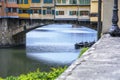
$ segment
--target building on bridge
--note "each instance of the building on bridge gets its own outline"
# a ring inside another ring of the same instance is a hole
[[[90,22],[90,10],[91,4],[90,6],[91,0],[78,0],[78,6],[79,4],[78,11],[78,21],[85,22]]]
[[[78,4],[77,6],[78,2],[77,0],[56,0],[55,7],[55,20],[63,20],[61,21],[66,20],[72,20],[76,21],[78,19],[77,14],[78,16],[77,10],[78,12]]]
[[[29,24],[30,20],[29,21],[30,17],[31,9],[30,11],[31,0],[18,0],[19,12],[19,25]]]
[[[55,8],[54,4],[54,0],[41,0],[43,1],[42,8],[42,19],[49,20],[54,20],[54,12]]]
[[[82,22],[90,22],[90,15],[89,17],[90,9],[90,0],[66,0],[68,1],[64,0],[56,0],[55,7],[55,12],[56,10],[55,15],[55,20],[63,20],[61,21],[66,20],[70,20],[75,21],[79,22],[77,21]]]
[[[32,11],[30,15],[30,19],[42,19],[42,10],[41,12],[42,8],[42,1],[40,0],[31,0],[31,4],[30,7],[31,11]]]
[[[90,10],[90,21],[92,25],[96,25],[98,21],[98,0],[91,0],[91,4],[89,5],[91,5]]]

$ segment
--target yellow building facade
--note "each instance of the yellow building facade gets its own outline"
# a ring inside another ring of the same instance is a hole
[[[98,22],[98,0],[91,0],[91,4],[89,5],[91,5],[90,10],[90,19],[91,23],[95,23]]]
[[[73,20],[82,21],[97,22],[98,18],[97,19],[98,9],[98,0],[19,0],[18,4],[19,6],[19,18],[28,19],[34,19],[51,20]]]
[[[55,14],[55,19],[58,20],[71,20],[86,21],[90,21],[90,16],[89,18],[90,10],[90,0],[65,0],[67,1],[63,0],[56,0],[55,9],[56,13]]]
[[[30,18],[30,10],[31,0],[18,0],[19,2],[18,1],[19,11],[19,18],[28,19]]]

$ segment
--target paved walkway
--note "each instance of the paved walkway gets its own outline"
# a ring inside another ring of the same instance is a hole
[[[63,74],[56,79],[57,80],[120,80],[120,38],[118,37],[114,37],[114,38],[109,36],[109,34],[104,35],[95,45],[94,45],[79,59],[74,62]]]

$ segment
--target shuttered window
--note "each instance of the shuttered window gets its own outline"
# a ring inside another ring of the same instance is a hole
[[[46,10],[43,10],[43,15],[46,15]]]
[[[69,15],[77,15],[78,14],[77,11],[69,11]]]
[[[32,0],[32,3],[40,3],[40,0]]]
[[[56,15],[58,15],[58,11],[56,11]]]
[[[80,11],[80,16],[89,16],[89,11]]]
[[[56,11],[56,15],[64,15],[64,11]]]

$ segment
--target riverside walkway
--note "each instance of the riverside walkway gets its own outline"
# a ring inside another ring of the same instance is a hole
[[[76,60],[65,72],[56,79],[57,80],[120,80],[120,37],[112,37],[108,34],[106,34],[102,36],[100,40],[96,43],[86,52],[85,53],[82,57]]]

